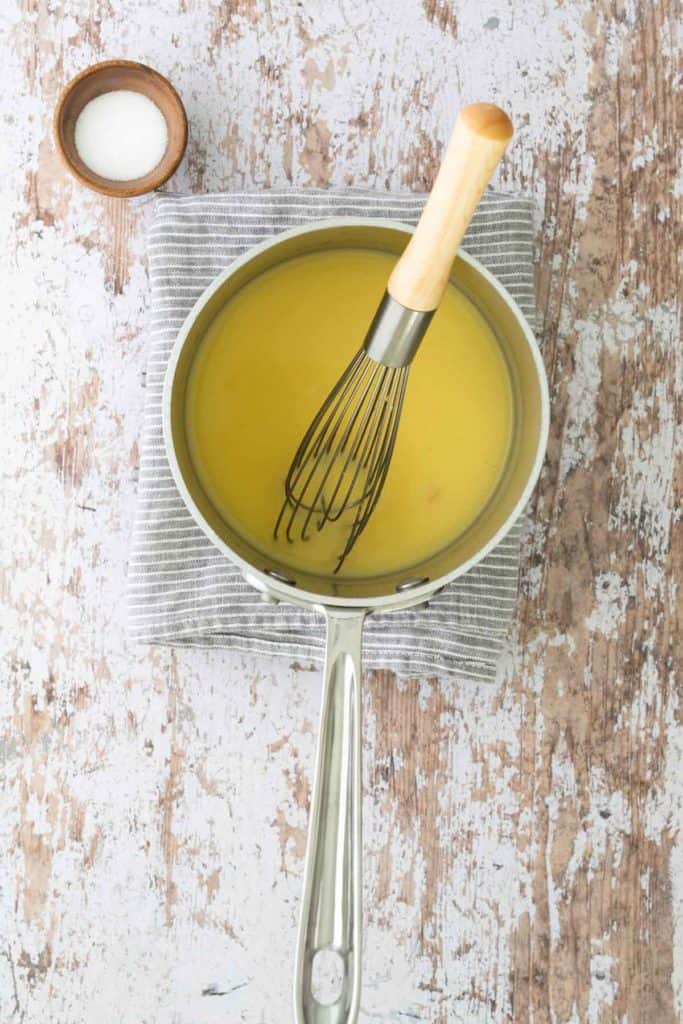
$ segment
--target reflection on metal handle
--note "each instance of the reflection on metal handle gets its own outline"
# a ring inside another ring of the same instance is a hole
[[[297,946],[294,1001],[296,1024],[351,1024],[357,1019],[360,996],[361,930],[361,710],[360,693],[361,671],[361,634],[365,612],[327,609],[327,643],[320,728],[304,875],[304,889]],[[324,1005],[315,998],[313,987],[313,960],[320,951],[330,951],[340,958],[343,977],[340,993],[332,1004]]]

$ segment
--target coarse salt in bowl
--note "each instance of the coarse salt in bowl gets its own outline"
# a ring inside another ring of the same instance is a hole
[[[168,130],[165,117],[155,103],[144,94],[126,88],[101,94],[89,101],[78,116],[74,131],[75,146],[80,157],[90,170],[102,177],[117,181],[129,181],[144,177],[156,168],[163,158],[168,142]]]

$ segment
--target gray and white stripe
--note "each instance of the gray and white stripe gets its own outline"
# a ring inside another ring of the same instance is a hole
[[[356,189],[337,190],[280,190],[197,196],[161,194],[155,199],[156,213],[148,242],[152,305],[137,509],[128,569],[129,627],[138,642],[200,646],[225,646],[244,652],[276,654],[320,663],[324,647],[324,627],[318,615],[301,608],[264,606],[239,573],[211,544],[194,523],[177,492],[164,453],[161,420],[161,399],[165,368],[174,339],[190,308],[207,285],[246,249],[287,228],[331,216],[384,217],[415,224],[426,197],[409,194],[384,194]],[[433,599],[429,608],[369,617],[364,634],[364,655],[367,666],[423,674],[451,673],[482,680],[493,680],[516,598],[520,527],[516,527],[482,563]],[[487,192],[465,238],[465,249],[479,259],[508,289],[533,324],[534,308],[531,200],[517,196]]]

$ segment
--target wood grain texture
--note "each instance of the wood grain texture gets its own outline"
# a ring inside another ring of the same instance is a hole
[[[3,143],[0,153],[3,293],[1,730],[3,750],[0,880],[0,1020],[30,1024],[270,1022],[287,1019],[319,691],[317,675],[305,667],[198,650],[132,649],[126,639],[122,600],[127,546],[134,510],[148,302],[144,249],[149,204],[111,201],[82,190],[62,169],[49,138],[54,103],[64,82],[90,62],[121,56],[156,66],[179,89],[190,118],[188,154],[170,187],[190,190],[333,183],[428,189],[458,106],[481,98],[505,106],[519,129],[497,180],[537,197],[538,303],[554,413],[548,459],[530,511],[513,639],[496,687],[370,674],[365,689],[366,936],[363,1022],[667,1024],[683,1020],[683,727],[681,723],[682,398],[678,257],[681,195],[679,5],[673,0],[533,0],[484,8],[473,0],[332,2],[133,0],[7,0],[0,12]]]

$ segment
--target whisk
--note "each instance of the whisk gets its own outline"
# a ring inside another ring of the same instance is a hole
[[[465,107],[458,115],[442,164],[416,229],[389,278],[386,291],[360,348],[314,417],[293,458],[285,483],[285,496],[274,530],[276,540],[283,532],[287,540],[308,539],[313,532],[348,515],[349,531],[334,572],[339,570],[365,528],[381,496],[394,451],[410,365],[444,293],[457,250],[482,195],[514,132],[508,116],[497,106],[481,103]]]

